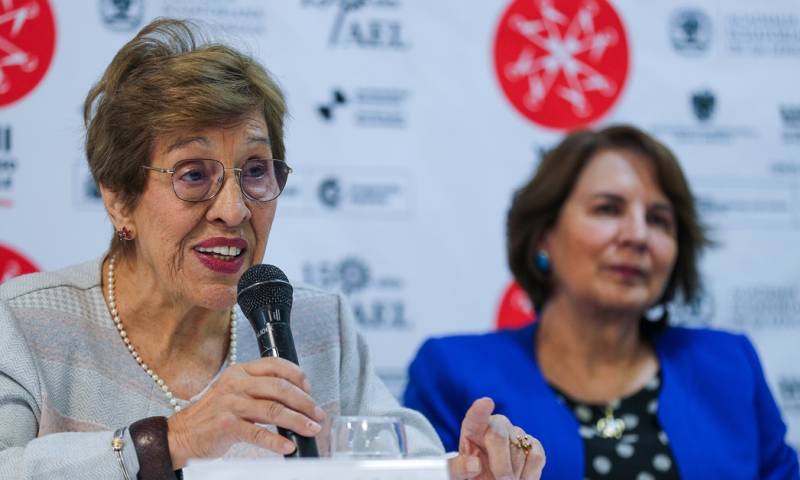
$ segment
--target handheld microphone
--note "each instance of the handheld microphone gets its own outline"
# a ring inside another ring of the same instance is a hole
[[[245,271],[238,284],[237,302],[255,330],[261,357],[280,357],[299,365],[292,335],[289,323],[293,297],[293,289],[286,276],[279,268],[272,265],[258,264]],[[316,441],[313,437],[306,437],[284,428],[278,426],[278,432],[293,442],[297,447],[295,451],[285,457],[319,457]]]

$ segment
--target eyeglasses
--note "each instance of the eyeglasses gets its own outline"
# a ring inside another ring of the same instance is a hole
[[[199,202],[211,199],[218,194],[225,181],[225,170],[232,170],[236,176],[241,190],[247,199],[259,202],[268,202],[277,198],[285,187],[289,174],[293,171],[283,160],[273,159],[248,159],[241,168],[225,168],[220,161],[212,159],[187,159],[179,162],[171,169],[148,166],[142,166],[143,169],[170,174],[174,192],[178,198],[190,202]]]

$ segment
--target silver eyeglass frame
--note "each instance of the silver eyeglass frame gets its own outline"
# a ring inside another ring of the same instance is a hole
[[[142,169],[166,174],[170,174],[173,192],[180,200],[192,203],[198,203],[213,199],[221,191],[226,179],[226,171],[233,171],[242,194],[249,200],[260,203],[268,203],[278,198],[285,188],[285,184],[276,196],[268,200],[261,200],[254,198],[245,191],[242,185],[241,176],[243,169],[239,167],[226,168],[219,160],[207,158],[190,158],[179,161],[174,165],[177,167],[185,162],[194,161],[212,161],[222,165],[222,177],[216,192],[212,195],[206,198],[199,200],[188,200],[180,197],[175,189],[174,179],[171,177],[177,172],[176,168],[164,168],[145,165],[140,166]],[[287,183],[288,181],[288,175],[294,171],[284,159],[260,158],[259,160],[268,160],[281,163],[287,168]]]

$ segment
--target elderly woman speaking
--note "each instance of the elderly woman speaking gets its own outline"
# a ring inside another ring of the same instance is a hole
[[[259,63],[226,46],[199,41],[191,23],[157,19],[120,50],[86,99],[84,111],[87,129],[86,154],[115,231],[108,253],[98,260],[51,273],[29,275],[5,283],[0,294],[0,478],[169,479],[192,458],[265,456],[291,453],[297,446],[276,432],[274,426],[317,438],[324,453],[328,417],[339,414],[393,415],[402,418],[408,430],[409,454],[442,454],[439,438],[420,414],[400,407],[374,374],[367,350],[340,296],[301,287],[294,291],[293,328],[301,367],[281,358],[260,358],[255,335],[236,307],[236,285],[246,268],[262,261],[280,194],[291,171],[284,159],[283,124],[285,105],[281,92]],[[493,401],[480,398],[464,416],[459,453],[448,462],[452,478],[538,478],[545,459],[540,444],[500,415],[492,415]]]

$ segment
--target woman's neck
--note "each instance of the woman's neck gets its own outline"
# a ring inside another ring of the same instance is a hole
[[[226,358],[231,321],[230,311],[214,311],[186,304],[158,287],[154,278],[136,267],[136,263],[116,258],[114,270],[114,294],[119,317],[129,338],[139,354],[169,385],[175,394],[182,398],[188,398],[202,389],[219,369]],[[108,294],[108,259],[103,264],[102,286],[104,294]]]
[[[640,314],[636,312],[625,312],[606,309],[593,305],[582,305],[563,298],[553,298],[542,311],[536,342],[537,359],[545,377],[550,383],[575,399],[592,403],[604,403],[630,394],[640,389],[657,370],[658,365],[656,356],[649,344],[640,334]]]

